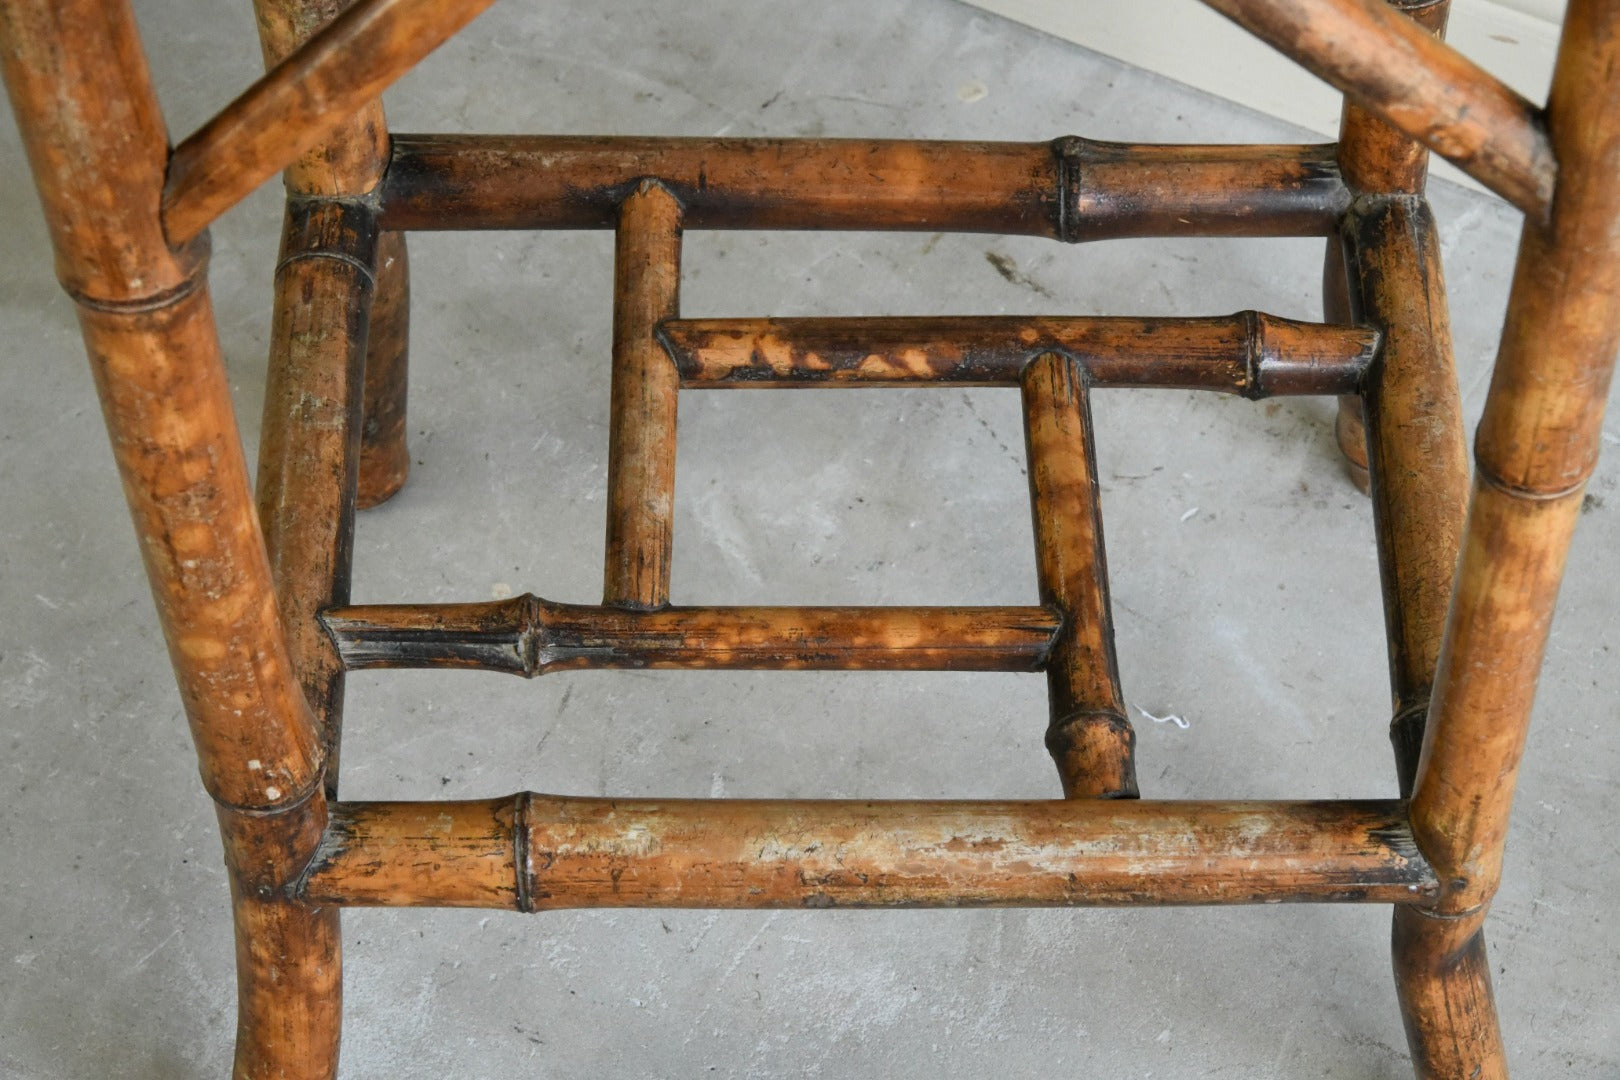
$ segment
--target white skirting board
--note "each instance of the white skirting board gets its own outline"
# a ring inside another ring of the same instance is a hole
[[[1336,134],[1341,99],[1333,89],[1195,0],[969,0],[976,6],[1332,138]],[[1535,102],[1546,100],[1564,0],[1454,0],[1447,38],[1459,50]],[[1479,186],[1446,163],[1436,162],[1435,175]]]

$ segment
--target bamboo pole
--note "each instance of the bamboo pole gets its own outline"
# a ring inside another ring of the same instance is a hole
[[[1030,364],[1023,374],[1023,403],[1038,576],[1042,602],[1060,612],[1063,622],[1048,665],[1050,720],[1046,740],[1068,798],[1095,797],[1126,799],[1138,797],[1134,760],[1135,733],[1125,715],[1115,655],[1092,431],[1084,374],[1079,365],[1054,353],[1045,353]]]
[[[186,243],[276,172],[294,163],[304,152],[324,142],[430,52],[476,17],[493,0],[358,0],[299,47],[173,150],[162,200],[162,223],[171,242]]]
[[[1355,99],[1347,96],[1343,103],[1337,156],[1341,175],[1352,190],[1360,193],[1421,195],[1424,190],[1428,172],[1429,150],[1422,142],[1390,125]],[[1452,0],[1383,0],[1392,11],[1400,13],[1437,40],[1443,40]]]
[[[317,621],[320,610],[348,602],[368,318],[373,296],[377,237],[373,219],[365,207],[338,199],[290,203],[277,272],[271,354],[260,441],[257,502],[293,664],[321,730],[326,755],[328,796],[335,797],[344,667],[335,645]]]
[[[1538,108],[1409,18],[1380,0],[1203,0],[1209,5],[1323,78],[1395,128],[1425,144],[1535,219],[1546,216],[1558,167]]]
[[[290,666],[212,318],[200,247],[171,252],[154,220],[164,155],[163,125],[126,4],[96,0],[5,0],[8,47],[2,51],[6,80],[57,249],[59,275],[76,300],[103,410],[199,755],[204,784],[215,798],[231,806],[271,809],[298,803],[318,784],[320,743]]]
[[[348,668],[475,668],[533,677],[558,670],[608,669],[895,670],[1035,671],[1043,666],[1059,623],[1055,613],[1038,607],[670,607],[649,611],[553,603],[528,595],[508,600],[468,604],[339,607],[324,613],[323,621]]]
[[[364,376],[360,460],[357,498],[360,509],[383,503],[403,485],[410,467],[405,425],[408,354],[409,274],[404,234],[388,232],[377,237],[373,294]],[[380,99],[371,101],[288,167],[283,178],[290,198],[352,199],[374,191],[389,165],[390,141]],[[348,6],[347,0],[253,0],[266,69],[273,69],[334,19]]]
[[[377,242],[375,298],[371,308],[364,381],[362,434],[356,505],[362,510],[381,505],[401,489],[408,478],[410,464],[407,419],[410,294],[409,258],[405,234],[397,232],[382,232]]]
[[[1394,717],[1391,728],[1402,795],[1411,793],[1456,568],[1468,498],[1469,464],[1461,401],[1452,354],[1439,236],[1426,204],[1419,199],[1396,197],[1358,202],[1345,227],[1356,318],[1380,329],[1385,345],[1369,373],[1366,392],[1366,418],[1374,518],[1383,581]]]
[[[1620,0],[1573,0],[1566,22],[1548,116],[1561,161],[1561,180],[1550,225],[1526,222],[1502,342],[1476,445],[1476,478],[1413,804],[1418,839],[1454,885],[1450,904],[1462,911],[1486,902],[1496,886],[1512,791],[1554,603],[1584,487],[1598,458],[1603,414],[1620,330],[1620,107]]]
[[[639,800],[558,797],[526,793],[488,802],[338,803],[325,843],[301,885],[307,902],[344,905],[484,907],[528,911],[580,907],[728,908],[1062,906],[1330,901],[1425,904],[1437,885],[1411,843],[1399,802],[1208,803],[1089,800],[1026,802]]]
[[[171,250],[157,218],[167,150],[163,124],[127,4],[116,0],[0,0],[5,37],[0,62],[41,195],[63,285],[75,298],[103,411],[207,790],[216,803],[235,905],[238,952],[237,1075],[328,1080],[337,1066],[339,957],[335,909],[311,910],[283,895],[283,887],[308,861],[327,824],[321,735],[302,694],[279,614],[203,275],[205,242]]]
[[[1420,195],[1424,192],[1428,169],[1428,147],[1388,125],[1349,97],[1343,102],[1338,149],[1339,168],[1349,188],[1363,193]],[[1335,429],[1336,438],[1357,487],[1364,493],[1370,493],[1365,422],[1361,397],[1347,394],[1340,399]],[[1342,245],[1337,238],[1330,238],[1324,268],[1324,305],[1327,321],[1349,321]],[[1400,11],[1436,37],[1443,37],[1450,9],[1450,0],[1385,0],[1394,9]]]
[[[1620,0],[1572,0],[1567,11],[1547,116],[1560,177],[1548,220],[1526,219],[1502,341],[1475,447],[1476,469],[1466,527],[1411,806],[1414,836],[1437,869],[1444,891],[1436,918],[1406,919],[1396,924],[1396,970],[1413,1056],[1423,1080],[1464,1075],[1496,1080],[1507,1075],[1479,927],[1500,879],[1509,812],[1555,601],[1585,485],[1597,458],[1604,409],[1620,332],[1620,148]]]
[[[355,113],[287,166],[284,181],[290,194],[311,197],[346,197],[372,192],[386,170],[390,151],[385,119],[379,98],[363,102]],[[271,72],[350,6],[350,0],[252,0],[265,68]]]
[[[662,607],[668,600],[674,485],[678,373],[655,338],[657,325],[678,315],[682,215],[680,204],[665,188],[647,181],[623,203],[616,241],[612,379],[609,434],[608,505],[603,603],[643,609]]]
[[[1018,386],[1029,363],[1044,353],[1058,353],[1083,367],[1089,385],[1101,387],[1145,386],[1222,391],[1256,399],[1279,394],[1337,394],[1357,392],[1379,341],[1375,331],[1351,326],[1302,323],[1250,311],[1215,318],[1020,317],[824,318],[671,320],[660,327],[659,337],[679,367],[683,388],[866,387],[948,383],[971,386]]]
[[[1455,1077],[1476,1077],[1480,1080],[1505,1080],[1508,1076],[1491,981],[1490,961],[1483,932],[1485,909],[1458,916],[1437,917],[1427,909],[1401,905],[1394,910],[1392,941],[1394,974],[1416,1080],[1450,1080]]]
[[[977,232],[1044,236],[1069,241],[1157,235],[1328,236],[1349,201],[1330,146],[1127,145],[1063,137],[1051,143],[965,142],[907,140],[705,139],[623,137],[399,135],[382,197],[382,225],[391,229],[571,229],[615,227],[619,204],[643,178],[656,177],[683,203],[686,227],[700,229],[862,229]]]

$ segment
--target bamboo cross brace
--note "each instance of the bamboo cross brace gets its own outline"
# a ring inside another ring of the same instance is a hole
[[[161,206],[162,225],[171,243],[179,245],[199,235],[212,221],[312,147],[318,145],[432,51],[481,13],[494,0],[355,0],[351,6],[175,148],[170,160]]]
[[[906,140],[738,139],[536,136],[396,135],[390,168],[381,191],[381,226],[388,229],[589,229],[617,227],[621,202],[646,178],[655,178],[681,202],[686,227],[697,229],[818,229],[969,232],[1041,236],[1073,242],[1135,236],[1326,236],[1350,203],[1331,145],[1140,145],[1100,142],[1072,137],[1037,143]]]
[[[1404,803],[1392,801],[1290,802],[1164,802],[1084,800],[1021,802],[934,801],[638,800],[561,797],[526,793],[491,801],[337,803],[324,842],[295,891],[313,905],[478,907],[530,911],[577,907],[723,908],[1071,906],[1305,901],[1426,904],[1439,887],[1409,836]]]
[[[1557,164],[1541,110],[1384,0],[1203,0],[1207,4],[1306,67],[1399,130],[1428,146],[1535,219],[1545,219],[1551,204]]]
[[[1089,385],[1107,387],[1143,386],[1213,390],[1257,398],[1283,394],[1356,394],[1378,344],[1378,332],[1363,327],[1307,324],[1247,310],[1225,318],[1156,318],[983,316],[971,317],[721,319],[671,320],[659,327],[660,338],[679,368],[683,388],[826,387],[873,387],[947,383],[972,386],[1019,386],[1028,365],[1042,353],[1058,353],[1082,366]]]
[[[1033,671],[1042,668],[1060,624],[1057,613],[1041,607],[666,607],[653,611],[554,603],[528,594],[508,600],[468,604],[363,606],[332,609],[321,617],[348,668],[474,668],[533,677],[558,670],[623,668]]]

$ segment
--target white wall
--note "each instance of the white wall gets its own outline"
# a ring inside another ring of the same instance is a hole
[[[1195,0],[967,0],[974,5],[1331,137],[1337,130],[1340,97],[1335,91]],[[1545,100],[1565,0],[1455,0],[1447,38],[1457,48],[1534,101]],[[1462,175],[1445,163],[1437,163],[1436,174],[1457,180]]]

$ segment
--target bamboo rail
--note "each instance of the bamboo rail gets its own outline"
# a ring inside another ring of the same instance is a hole
[[[161,204],[162,225],[172,244],[182,244],[198,235],[215,219],[276,173],[324,141],[433,50],[480,14],[494,0],[356,0],[348,9],[316,33],[173,150]]]
[[[1114,644],[1091,420],[1084,373],[1079,364],[1053,353],[1044,353],[1023,370],[1022,397],[1038,581],[1042,602],[1062,613],[1062,626],[1047,668],[1050,719],[1045,741],[1068,797],[1136,798],[1139,792],[1134,767],[1135,732],[1125,715]]]
[[[1558,165],[1539,108],[1382,0],[1203,0],[1209,5],[1324,79],[1394,127],[1431,148],[1533,218],[1544,218],[1550,205]]]
[[[651,611],[554,603],[528,594],[507,600],[473,604],[360,606],[330,609],[321,617],[347,668],[472,668],[534,677],[558,670],[602,669],[909,670],[1034,671],[1043,667],[1060,622],[1057,614],[1041,607],[666,607]]]
[[[487,802],[337,803],[325,841],[296,891],[310,904],[478,907],[531,911],[581,907],[747,908],[1057,906],[1315,901],[1426,904],[1438,885],[1410,839],[1402,803],[1392,801],[1229,803],[1076,800],[1035,802],[647,800],[560,797],[525,793]]]
[[[678,366],[682,388],[709,389],[769,387],[873,387],[944,383],[971,386],[1019,386],[1030,363],[1044,353],[1056,353],[1080,365],[1090,386],[1207,389],[1256,398],[1287,394],[1356,394],[1378,345],[1378,332],[1362,327],[1303,323],[1250,311],[1227,317],[1199,318],[1033,317],[819,318],[667,320],[658,335]]]
[[[682,214],[680,205],[666,189],[648,181],[624,202],[616,235],[606,543],[604,604],[657,609],[668,602],[673,510],[678,376],[656,340],[657,325],[678,315]]]
[[[681,202],[686,227],[697,229],[817,229],[978,232],[1043,236],[1069,241],[1160,235],[1318,236],[1330,233],[1349,201],[1331,146],[1126,145],[1066,137],[1050,143],[849,140],[702,139],[625,137],[396,135],[392,163],[381,192],[380,224],[386,229],[587,229],[616,227],[619,206],[644,178],[655,178]]]

